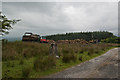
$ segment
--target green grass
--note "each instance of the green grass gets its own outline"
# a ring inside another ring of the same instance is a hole
[[[15,78],[23,78],[27,77],[25,75],[30,78],[37,78],[47,76],[47,75],[55,73],[61,71],[65,69],[81,63],[91,59],[93,58],[101,55],[110,49],[115,47],[118,45],[116,44],[94,44],[86,45],[83,47],[81,47],[81,44],[58,44],[58,50],[60,57],[59,59],[52,59],[49,55],[49,44],[30,43],[17,42],[8,42],[7,44],[3,44],[3,52],[2,73],[2,77],[5,78],[5,77],[10,78],[10,77]],[[68,62],[64,62],[63,58],[65,54],[66,55],[73,55],[73,54],[77,56],[74,58],[70,56],[66,57],[68,58],[64,57],[68,60]],[[39,65],[35,68],[35,66],[34,64],[36,59],[37,59],[37,62],[35,63],[39,63],[44,64],[43,66]],[[36,70],[37,67],[39,69],[40,67],[40,70]],[[79,60],[80,56],[82,60]],[[39,59],[38,60],[39,57],[43,57]],[[90,55],[88,53],[89,51]],[[49,64],[49,65],[47,64],[48,62]],[[29,69],[30,71],[30,72],[28,71]],[[76,59],[75,61],[73,60]],[[97,53],[96,51],[97,49]]]

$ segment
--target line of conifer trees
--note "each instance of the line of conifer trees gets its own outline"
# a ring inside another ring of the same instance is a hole
[[[70,40],[79,39],[83,39],[87,41],[94,40],[98,39],[97,40],[99,41],[103,39],[109,38],[110,37],[114,37],[113,33],[106,31],[95,31],[93,32],[75,32],[63,34],[59,34],[51,35],[46,36],[47,39],[52,40],[56,40],[54,41],[61,40]]]

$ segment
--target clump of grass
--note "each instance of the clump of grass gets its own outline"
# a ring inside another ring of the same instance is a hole
[[[84,53],[83,48],[82,50],[81,48],[80,53]]]
[[[96,55],[98,53],[100,52],[97,50],[95,50]]]
[[[40,62],[38,58],[34,60],[34,68],[37,72],[39,70],[39,66],[40,66],[39,62]]]
[[[55,57],[51,56],[47,56],[49,57],[39,57],[35,59],[34,64],[34,69],[37,71],[41,71],[48,70],[48,69],[53,67],[56,66],[56,61]]]
[[[59,48],[58,46],[58,55],[60,58],[63,54],[62,53],[62,48]]]
[[[11,67],[14,67],[15,65],[14,61],[13,63],[12,61]]]
[[[62,48],[62,52],[63,54],[70,53],[74,53],[75,51],[76,50],[77,52],[77,49],[75,49],[71,46],[69,45],[70,46],[66,45],[64,46],[66,47]]]
[[[97,46],[94,50],[95,54],[96,54],[100,53],[101,49],[102,48]]]
[[[7,67],[10,67],[11,64],[10,61],[7,61],[6,64]]]
[[[75,53],[78,53],[77,49],[76,51],[75,49]]]
[[[69,49],[63,49],[63,51],[61,52],[65,53],[69,53]]]
[[[15,65],[15,63],[10,61],[6,61],[5,65],[6,63],[6,67],[14,67]]]
[[[23,58],[22,60],[21,58],[19,64],[22,65],[24,64]]]
[[[72,61],[75,62],[76,62],[77,58],[77,55],[75,53],[72,58],[71,56]]]
[[[30,74],[31,71],[31,67],[29,66],[25,66],[22,70],[22,74],[23,78],[28,78]]]
[[[77,58],[77,55],[72,53],[67,53],[69,54],[64,54],[62,60],[64,63],[69,63],[71,61],[75,62]]]
[[[82,57],[81,55],[78,59],[81,61],[83,61]]]
[[[93,53],[94,55],[94,48],[93,47],[89,47],[88,50],[88,54],[90,57]]]

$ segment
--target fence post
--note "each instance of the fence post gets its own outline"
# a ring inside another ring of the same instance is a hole
[[[54,56],[58,57],[58,51],[57,44],[56,43],[52,43],[51,45],[50,43],[50,55],[56,55]]]

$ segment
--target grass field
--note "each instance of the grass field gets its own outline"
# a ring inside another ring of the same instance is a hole
[[[63,70],[74,65],[78,64],[87,60],[89,60],[100,55],[104,53],[110,49],[119,45],[116,44],[109,44],[105,43],[93,44],[81,45],[83,44],[58,44],[58,53],[60,57],[61,58],[56,58],[53,56],[49,55],[50,49],[50,44],[43,44],[32,42],[9,42],[7,43],[3,43],[2,46],[2,66],[2,77],[5,78],[36,78],[43,77],[50,74]]]

